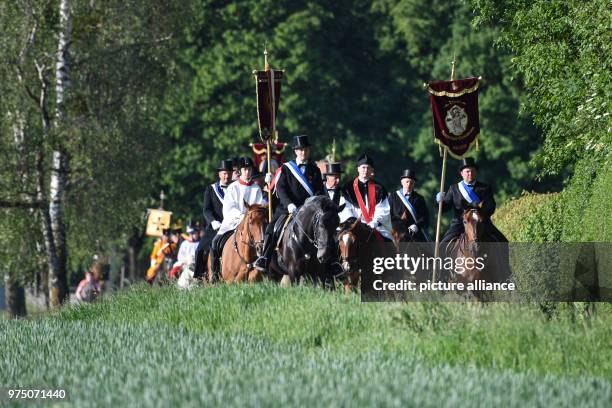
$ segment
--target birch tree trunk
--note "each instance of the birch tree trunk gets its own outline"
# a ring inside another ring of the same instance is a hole
[[[53,241],[57,256],[57,268],[50,268],[49,279],[50,301],[52,307],[58,307],[67,297],[67,259],[66,236],[63,205],[65,197],[69,174],[68,159],[63,141],[59,139],[52,154],[52,165],[49,194],[49,219],[51,227]],[[56,131],[60,134],[65,123],[65,105],[69,84],[69,75],[68,53],[71,40],[71,16],[69,0],[60,0],[59,7],[59,14],[60,18],[58,47],[56,57],[55,81],[56,101],[55,124]]]

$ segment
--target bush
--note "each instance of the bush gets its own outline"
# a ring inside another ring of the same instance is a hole
[[[554,222],[559,216],[561,209],[559,203],[559,193],[538,194],[534,193],[524,192],[520,197],[512,199],[499,208],[493,216],[493,220],[496,225],[506,236],[510,242],[542,242],[557,241],[561,233],[559,223]]]

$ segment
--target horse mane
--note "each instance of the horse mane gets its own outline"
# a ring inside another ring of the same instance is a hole
[[[372,237],[373,229],[359,220],[358,218],[354,217],[350,217],[340,225],[340,229],[337,233],[338,238],[341,234],[350,233],[359,238],[364,238],[368,241]]]
[[[247,212],[239,224],[236,228],[236,230],[241,229],[242,229],[249,218],[248,215],[254,213],[258,213],[257,216],[263,218],[261,219],[265,218],[264,221],[267,221],[267,213],[268,207],[264,205],[258,204],[255,204],[251,205],[247,205]]]

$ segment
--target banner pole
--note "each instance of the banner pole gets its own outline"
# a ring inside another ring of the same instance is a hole
[[[276,117],[275,113],[274,80],[274,75],[270,75],[268,81],[273,83],[268,84],[270,92],[271,102],[271,133],[270,137],[266,140],[267,160],[267,173],[271,173],[271,144],[270,140],[274,137],[276,137],[275,121]],[[268,222],[271,223],[272,221],[272,195],[271,186],[272,185],[268,184]],[[264,70],[269,72],[270,68],[268,61],[268,57],[267,46],[264,46]]]
[[[269,223],[272,222],[272,192],[271,185],[269,182],[268,187],[268,211]],[[270,173],[271,167],[271,145],[270,140],[269,138],[266,142],[267,148],[267,172]]]
[[[439,245],[440,237],[441,221],[443,205],[443,200],[441,200],[438,205],[438,212],[436,228],[436,233],[434,253],[434,258],[437,259],[439,255]],[[447,152],[448,150],[446,146],[444,146],[443,158],[442,169],[441,181],[440,186],[440,192],[444,191],[445,182],[445,178],[447,159]],[[436,267],[437,263],[435,261],[433,270],[432,281],[435,282],[436,280]]]
[[[440,200],[438,207],[438,214],[436,228],[436,233],[434,253],[434,257],[436,260],[439,256],[439,247],[440,235],[441,221],[443,205],[443,200]],[[440,192],[444,192],[447,157],[448,149],[445,144],[443,155],[442,171],[440,187]],[[455,65],[456,64],[455,53],[453,56],[453,60],[451,63],[451,73],[450,80],[454,81]],[[436,283],[436,268],[437,262],[434,262],[432,277],[432,281]]]

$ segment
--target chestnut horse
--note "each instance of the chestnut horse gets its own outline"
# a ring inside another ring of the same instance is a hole
[[[464,232],[456,239],[449,242],[446,247],[441,249],[446,251],[446,256],[457,260],[460,258],[468,259],[470,258],[475,259],[481,257],[486,258],[486,263],[484,268],[478,268],[478,263],[472,262],[468,268],[465,263],[459,272],[456,268],[451,274],[448,281],[470,283],[483,279],[489,282],[503,282],[509,278],[509,270],[505,264],[505,259],[508,255],[503,253],[504,247],[487,246],[488,253],[483,253],[483,244],[496,242],[495,238],[487,231],[486,221],[477,208],[464,211],[463,218]],[[479,299],[483,300],[490,294],[479,292],[472,293]]]
[[[396,247],[399,248],[399,244],[403,242],[414,242],[414,236],[408,227],[408,219],[409,219],[407,210],[404,210],[400,218],[392,220],[392,235],[393,241]]]
[[[261,272],[254,268],[252,264],[262,252],[264,240],[264,233],[268,220],[267,207],[256,204],[252,205],[246,205],[247,211],[243,219],[230,236],[224,246],[221,258],[221,279],[227,283],[248,281],[253,282],[259,281],[263,278]]]
[[[356,289],[359,282],[361,269],[359,263],[359,252],[362,245],[371,243],[378,242],[374,234],[374,230],[357,218],[350,218],[340,225],[340,230],[337,235],[340,252],[340,260],[342,267],[347,275],[344,281],[345,292],[348,293]]]

